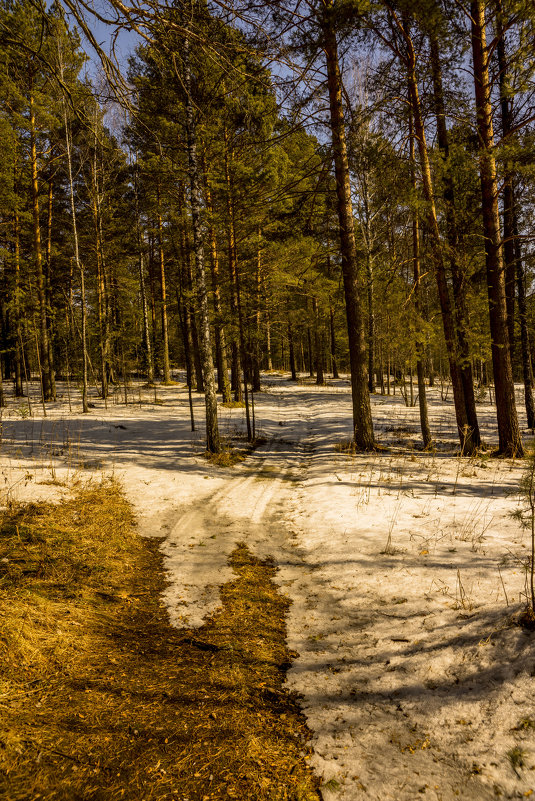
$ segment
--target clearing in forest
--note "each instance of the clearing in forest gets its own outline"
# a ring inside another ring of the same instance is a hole
[[[266,570],[288,602],[286,653],[280,644],[271,666],[281,681],[287,666],[286,689],[296,692],[310,732],[311,764],[326,799],[479,799],[528,797],[535,792],[535,710],[533,702],[533,635],[513,624],[524,603],[527,536],[511,516],[519,504],[518,485],[524,467],[520,461],[494,459],[484,453],[465,459],[456,454],[452,408],[435,389],[430,394],[430,417],[436,447],[427,453],[419,449],[418,409],[406,406],[400,396],[372,396],[376,435],[387,450],[373,454],[355,454],[343,444],[350,438],[351,402],[348,383],[342,379],[321,387],[308,383],[293,384],[283,375],[269,375],[256,399],[257,428],[266,442],[233,467],[218,467],[203,458],[203,432],[189,433],[187,397],[182,386],[158,389],[158,403],[136,388],[138,403],[104,409],[98,400],[90,415],[69,415],[61,401],[51,407],[47,418],[18,419],[8,408],[3,424],[6,499],[66,494],[65,481],[111,471],[133,505],[141,534],[164,538],[161,547],[167,585],[160,587],[167,612],[159,610],[161,628],[155,634],[158,654],[145,654],[147,670],[161,660],[161,649],[187,648],[207,678],[193,690],[208,689],[208,663],[230,673],[227,646],[236,636],[231,628],[216,635],[212,627],[229,615],[227,603],[240,595],[240,615],[252,614],[257,602],[249,600],[241,571]],[[266,634],[253,635],[257,656],[235,674],[247,706],[258,683],[255,703],[275,704],[265,713],[295,733],[296,754],[304,756],[306,728],[273,676],[266,679],[267,693],[255,672]],[[221,429],[230,437],[243,437],[243,409],[220,408]],[[495,411],[487,397],[477,407],[485,441],[494,443]],[[224,724],[209,700],[193,695],[195,709],[206,701],[211,731]],[[209,745],[197,755],[199,780],[204,781],[210,759]],[[267,775],[272,784],[254,791],[276,799],[277,778]],[[248,640],[237,647],[238,655],[254,649]],[[262,741],[251,729],[250,752]],[[304,782],[310,776],[296,756]],[[196,397],[195,408],[200,413],[204,401]],[[282,698],[291,708],[280,714]],[[166,613],[176,628],[167,627]]]

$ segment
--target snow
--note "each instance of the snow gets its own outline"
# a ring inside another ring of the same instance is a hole
[[[306,380],[295,386],[286,375],[264,375],[265,391],[255,397],[257,425],[267,442],[235,468],[218,468],[203,459],[202,396],[194,396],[199,431],[190,432],[187,398],[183,385],[158,388],[155,404],[153,393],[135,386],[129,406],[94,399],[90,415],[68,411],[65,397],[48,406],[45,420],[36,406],[33,417],[22,420],[20,406],[12,401],[2,420],[3,499],[60,498],[70,482],[113,473],[121,482],[136,511],[141,534],[161,537],[169,583],[164,598],[174,625],[199,626],[219,605],[219,587],[233,576],[226,560],[237,542],[245,542],[259,557],[272,556],[278,566],[277,582],[292,601],[288,619],[288,646],[298,654],[288,674],[288,686],[298,693],[312,733],[312,765],[324,782],[324,799],[491,799],[529,797],[535,790],[534,636],[510,623],[524,603],[528,535],[510,515],[519,506],[518,485],[524,466],[521,461],[457,456],[451,400],[442,401],[438,387],[430,392],[430,419],[437,446],[433,453],[419,451],[418,407],[407,408],[399,396],[372,396],[373,414],[378,440],[391,449],[368,455],[340,452],[334,447],[351,435],[351,405],[348,381],[341,379],[319,388]],[[487,396],[477,407],[483,435],[488,443],[496,442],[495,411]],[[244,430],[244,410],[220,408],[220,426],[225,435]]]

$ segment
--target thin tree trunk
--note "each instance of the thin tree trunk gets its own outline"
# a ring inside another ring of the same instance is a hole
[[[505,266],[505,284],[508,332],[512,364],[515,350],[514,301],[514,288],[516,283],[517,290],[521,348],[521,355],[526,413],[529,428],[535,428],[535,406],[533,396],[534,385],[527,319],[525,280],[521,248],[518,236],[518,211],[515,194],[515,183],[512,165],[507,162],[503,182],[503,216],[504,226],[503,251]],[[502,133],[504,138],[511,134],[513,126],[513,113],[512,102],[508,95],[508,86],[509,72],[508,67],[502,5],[501,0],[495,0],[497,12],[496,19],[498,43],[497,48],[499,73]]]
[[[430,448],[432,444],[432,439],[429,421],[423,363],[424,343],[421,331],[417,335],[416,347],[417,357],[416,367],[417,371],[418,393],[420,420],[424,450]],[[421,286],[420,245],[419,216],[416,207],[413,211],[412,230],[413,265],[414,297],[414,302],[417,319],[417,325],[420,326],[421,316],[420,290]],[[415,198],[417,190],[415,163],[415,147],[412,115],[409,110],[409,135],[411,180]]]
[[[211,271],[214,312],[214,321],[215,343],[218,389],[222,396],[222,401],[228,404],[231,400],[231,390],[228,373],[226,350],[226,335],[223,320],[219,274],[219,256],[216,233],[213,221],[213,211],[210,182],[206,169],[204,169],[205,183],[205,195],[209,221],[208,225],[211,250]]]
[[[157,212],[159,265],[161,294],[161,313],[163,361],[163,384],[171,384],[171,378],[169,352],[169,336],[167,306],[167,293],[166,284],[165,263],[163,241],[163,224],[161,208],[161,199],[160,186],[158,182],[157,187]]]
[[[66,102],[64,95],[62,98],[64,115],[65,135],[69,188],[72,224],[74,255],[75,263],[80,276],[81,288],[81,330],[82,352],[82,413],[89,413],[88,398],[88,374],[87,329],[87,313],[85,291],[85,276],[79,253],[78,231],[74,193],[74,186],[72,168],[72,143],[70,127],[68,119]],[[60,52],[60,71],[63,78],[63,65]]]
[[[459,263],[459,239],[455,208],[455,190],[449,162],[449,139],[446,124],[442,76],[438,41],[435,35],[430,35],[431,60],[438,145],[443,160],[444,174],[444,197],[446,212],[446,232],[449,248],[449,260],[452,277],[455,319],[459,358],[459,367],[467,419],[471,432],[471,439],[474,447],[481,446],[481,439],[475,401],[474,384],[471,365],[468,331],[468,313],[464,272]]]
[[[473,68],[479,142],[479,162],[485,254],[487,278],[491,340],[499,441],[499,452],[504,455],[522,456],[523,449],[517,417],[511,361],[508,344],[505,281],[498,202],[498,190],[494,148],[494,142],[488,61],[489,56],[486,43],[486,32],[485,5],[483,0],[472,0],[471,12]]]
[[[14,390],[16,399],[24,396],[23,383],[21,317],[21,297],[20,274],[20,223],[18,210],[17,199],[15,199],[14,218],[14,287],[13,308],[16,343],[14,347],[15,385]]]
[[[357,447],[363,450],[371,450],[375,447],[370,400],[367,384],[366,348],[362,313],[352,204],[342,100],[342,84],[338,56],[338,50],[333,18],[333,0],[324,0],[321,22],[327,69],[330,110],[330,124],[333,144],[342,268],[345,295],[351,371],[354,440]]]
[[[291,378],[293,381],[297,381],[297,374],[295,356],[295,347],[294,345],[293,330],[290,322],[288,325],[289,357],[290,363]]]
[[[525,405],[527,417],[527,424],[529,428],[534,429],[535,425],[534,384],[530,346],[530,341],[527,322],[527,310],[524,269],[520,245],[516,230],[515,233],[516,266],[517,272],[517,290],[521,341],[523,376],[524,385]]]
[[[201,327],[200,346],[202,361],[205,392],[206,424],[206,440],[207,450],[212,453],[219,453],[221,449],[217,416],[217,402],[215,378],[212,354],[210,324],[204,260],[203,229],[200,171],[197,157],[196,128],[192,98],[192,82],[190,56],[190,41],[187,33],[184,42],[184,82],[186,94],[186,128],[190,185],[191,212],[194,244],[196,289]]]
[[[44,274],[39,207],[39,194],[37,161],[35,103],[32,89],[30,91],[30,154],[33,238],[39,308],[39,338],[40,360],[42,372],[42,383],[45,400],[49,401],[55,399],[55,392],[54,381],[49,362],[49,343],[47,321],[45,278]]]
[[[415,54],[412,41],[405,27],[404,32],[407,49],[407,70],[410,106],[413,114],[415,134],[417,140],[422,180],[422,187],[427,206],[428,225],[431,237],[436,280],[453,391],[456,418],[462,453],[472,453],[477,446],[472,437],[473,431],[468,421],[463,386],[459,369],[454,320],[446,275],[442,245],[435,203],[435,197],[428,152],[415,68]]]

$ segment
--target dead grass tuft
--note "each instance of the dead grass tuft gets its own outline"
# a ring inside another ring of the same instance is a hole
[[[0,796],[15,801],[47,799],[195,801],[234,798],[262,801],[318,801],[317,784],[303,757],[309,733],[294,698],[282,686],[291,657],[285,646],[285,616],[288,605],[273,583],[274,568],[253,558],[243,545],[234,552],[231,563],[238,578],[222,588],[222,609],[203,628],[193,631],[172,629],[158,599],[164,586],[157,542],[140,539],[133,530],[131,511],[115,483],[111,482],[83,489],[62,505],[34,505],[13,509],[0,526],[0,631]]]
[[[518,618],[518,625],[530,631],[535,631],[535,615],[534,611],[530,605],[527,605],[523,612],[522,612]]]
[[[242,447],[238,448],[233,445],[233,441],[241,438],[237,437],[221,437],[222,449],[219,453],[212,453],[209,451],[205,451],[204,456],[210,463],[220,467],[231,467],[244,461],[248,455],[266,442],[265,437],[257,437],[251,441],[245,441]]]

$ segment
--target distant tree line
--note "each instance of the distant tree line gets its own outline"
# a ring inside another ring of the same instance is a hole
[[[432,443],[425,388],[439,380],[450,382],[461,448],[467,454],[481,446],[476,406],[477,389],[493,382],[500,453],[523,454],[513,381],[523,381],[528,427],[535,427],[533,396],[533,30],[535,14],[529,2],[380,2],[364,5],[348,0],[236,5],[231,15],[222,3],[193,2],[114,9],[125,27],[138,30],[143,37],[121,83],[125,123],[110,127],[110,108],[85,74],[86,57],[77,31],[91,25],[73,2],[44,8],[30,1],[2,2],[0,13],[0,375],[22,399],[32,374],[39,376],[44,406],[56,396],[56,378],[79,383],[85,412],[90,385],[105,398],[137,373],[149,383],[173,381],[172,368],[185,368],[189,390],[205,393],[208,450],[218,451],[217,402],[245,404],[249,438],[255,435],[249,395],[260,390],[261,370],[282,369],[315,377],[317,382],[351,372],[354,438],[359,449],[375,448],[369,392],[401,391],[408,404],[419,404],[424,447]],[[109,80],[121,82],[105,59]]]

